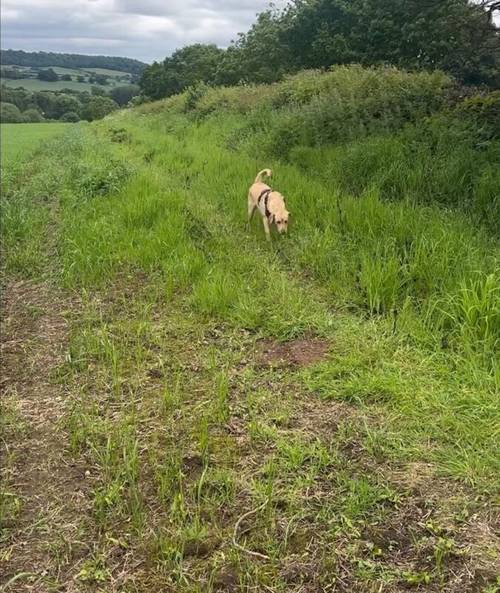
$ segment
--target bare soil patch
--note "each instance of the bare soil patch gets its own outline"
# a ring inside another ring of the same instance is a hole
[[[305,367],[325,359],[330,348],[330,345],[328,341],[315,338],[304,338],[282,343],[270,340],[263,340],[258,343],[257,356],[257,360],[260,365],[269,366],[288,367],[286,366]]]

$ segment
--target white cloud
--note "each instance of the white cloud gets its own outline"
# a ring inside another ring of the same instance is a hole
[[[71,0],[1,0],[2,24],[2,47],[15,49],[88,53],[121,55],[145,60],[162,59],[177,48],[195,42],[210,43],[226,46],[241,31],[246,31],[255,20],[256,14],[268,7],[268,0]],[[286,5],[286,0],[278,0],[275,4],[280,7]]]

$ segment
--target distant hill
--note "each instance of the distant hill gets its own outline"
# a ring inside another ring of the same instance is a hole
[[[27,52],[20,50],[2,50],[0,52],[0,63],[3,65],[13,65],[33,67],[45,67],[84,68],[99,68],[115,70],[132,74],[137,76],[141,74],[147,64],[135,59],[122,57],[98,56],[49,52]]]

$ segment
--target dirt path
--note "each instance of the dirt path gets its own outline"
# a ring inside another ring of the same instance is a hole
[[[89,554],[78,533],[88,507],[85,479],[85,468],[74,462],[69,463],[63,456],[68,440],[60,423],[65,410],[65,394],[55,375],[64,359],[68,344],[68,324],[65,318],[74,304],[47,284],[35,284],[29,281],[17,281],[6,284],[2,300],[2,314],[1,387],[3,408],[2,463],[2,481],[5,492],[3,510],[3,527],[0,556],[3,591],[35,591],[39,593],[57,590],[61,582],[68,582],[68,573],[77,570],[79,559]],[[76,590],[69,586],[64,591]]]

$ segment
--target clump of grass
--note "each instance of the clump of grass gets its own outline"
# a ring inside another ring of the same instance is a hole
[[[479,275],[462,281],[456,292],[448,295],[441,300],[437,300],[430,313],[436,312],[438,322],[448,337],[459,339],[465,349],[482,355],[488,366],[494,370],[498,368],[499,361],[498,354],[500,343],[500,279],[497,272],[486,275]]]

